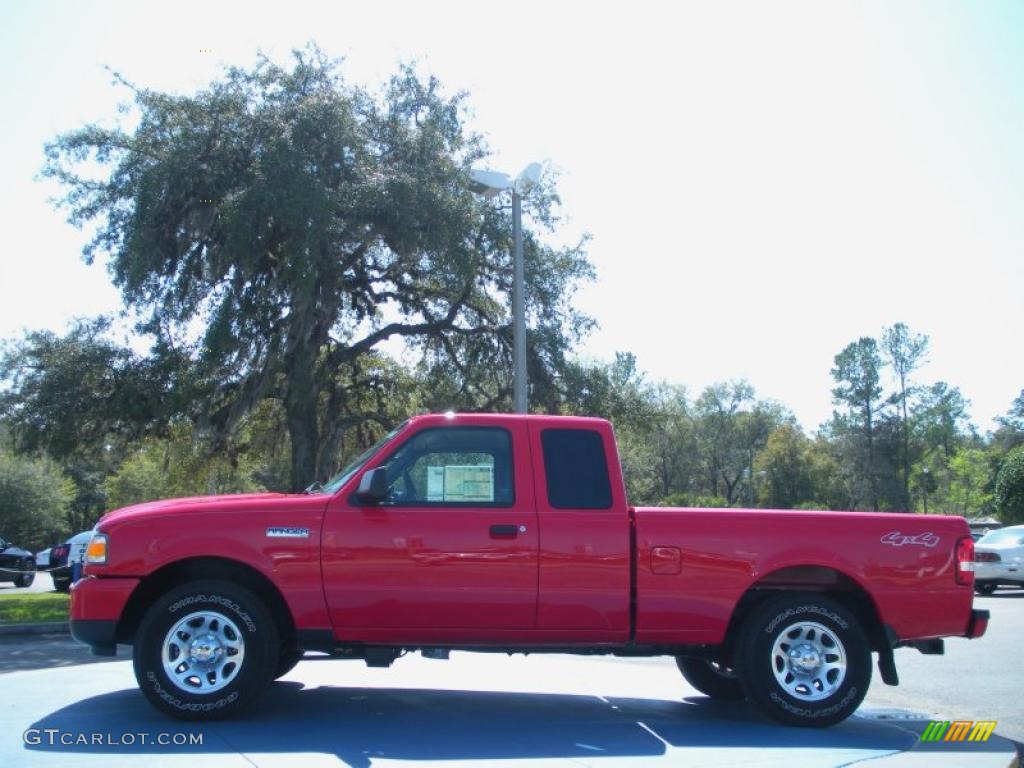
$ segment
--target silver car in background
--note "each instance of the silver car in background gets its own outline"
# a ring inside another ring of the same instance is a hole
[[[978,540],[975,547],[975,591],[982,595],[991,595],[998,586],[1013,586],[1024,587],[1024,525],[1017,525],[991,531]]]

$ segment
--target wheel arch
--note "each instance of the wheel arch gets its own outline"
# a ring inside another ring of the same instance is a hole
[[[142,579],[129,598],[118,622],[116,634],[118,643],[130,644],[149,606],[169,590],[192,581],[204,579],[219,579],[233,583],[248,589],[265,602],[267,608],[274,620],[282,643],[294,642],[295,634],[294,619],[281,592],[271,579],[252,566],[229,558],[214,556],[201,556],[179,560],[165,565]]]
[[[802,592],[821,593],[840,603],[852,613],[862,628],[873,651],[887,650],[891,647],[877,604],[868,590],[857,580],[843,571],[827,565],[804,564],[780,567],[762,576],[748,587],[736,604],[728,623],[723,644],[723,657],[731,658],[740,629],[748,616],[765,601],[783,592]]]

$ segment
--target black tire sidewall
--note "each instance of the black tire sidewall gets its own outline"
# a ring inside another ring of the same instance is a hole
[[[294,647],[289,646],[281,649],[279,653],[276,667],[272,678],[276,680],[290,672],[303,659],[304,652]]]
[[[871,653],[867,639],[858,621],[845,607],[827,597],[810,593],[783,596],[771,599],[753,612],[744,625],[737,655],[737,673],[748,696],[771,718],[788,725],[822,727],[841,722],[855,711],[865,696],[871,679]],[[793,697],[776,681],[771,662],[771,650],[778,636],[787,628],[800,621],[812,621],[827,627],[843,644],[847,660],[846,676],[838,689],[831,697],[818,701],[806,701]]]
[[[677,666],[685,680],[695,689],[715,700],[726,701],[737,701],[745,698],[745,693],[737,677],[726,677],[714,670],[710,663],[706,658],[679,656],[676,659]]]
[[[15,576],[13,583],[16,587],[23,588],[31,586],[34,581],[36,570],[34,560],[25,559],[22,563],[23,571]]]
[[[245,588],[226,581],[205,580],[190,583],[171,591],[155,602],[144,618],[135,637],[133,663],[136,678],[142,692],[156,708],[178,719],[191,720],[213,720],[231,715],[248,705],[264,690],[277,663],[277,630],[273,620],[262,601]],[[190,613],[201,610],[215,611],[227,617],[238,627],[244,642],[245,656],[238,674],[227,686],[211,694],[197,694],[183,691],[168,678],[162,663],[162,644],[172,626]]]

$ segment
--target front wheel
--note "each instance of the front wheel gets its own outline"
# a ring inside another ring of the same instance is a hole
[[[676,663],[685,680],[697,690],[715,700],[742,700],[745,695],[737,677],[733,670],[718,663],[699,657],[677,656]]]
[[[279,645],[277,628],[265,605],[247,589],[226,581],[205,580],[190,583],[173,590],[155,602],[143,619],[135,638],[133,663],[136,679],[143,693],[156,708],[178,719],[191,720],[214,720],[229,716],[251,703],[264,690],[277,666]]]
[[[992,582],[976,582],[974,588],[975,592],[980,595],[988,596],[993,594],[997,588],[997,584]]]
[[[738,677],[747,695],[769,717],[787,725],[821,727],[836,724],[850,716],[858,707],[866,694],[871,678],[871,653],[866,637],[856,618],[842,605],[827,597],[811,593],[781,595],[765,602],[748,617],[741,630],[736,657]]]
[[[30,587],[33,583],[35,578],[35,569],[34,562],[30,563],[26,563],[25,566],[26,570],[15,577],[14,582],[15,587],[24,588]]]

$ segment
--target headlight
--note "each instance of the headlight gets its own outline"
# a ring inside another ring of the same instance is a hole
[[[107,563],[108,538],[106,534],[94,533],[87,546],[85,561],[88,564],[101,565]]]

